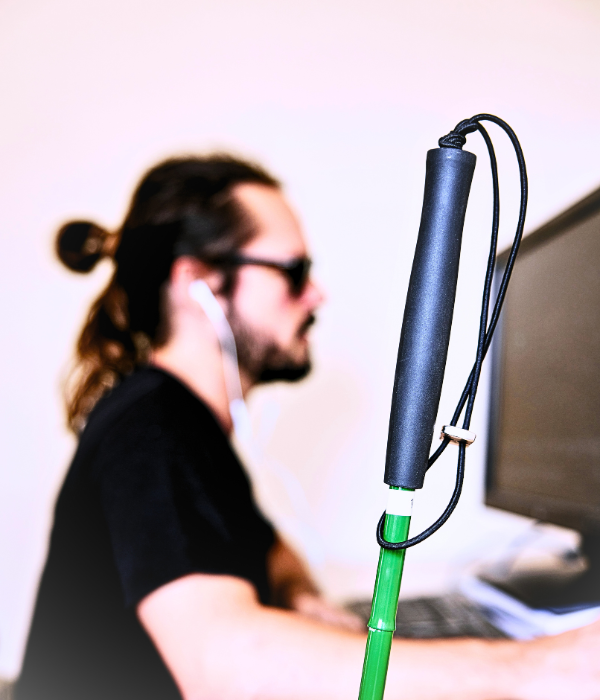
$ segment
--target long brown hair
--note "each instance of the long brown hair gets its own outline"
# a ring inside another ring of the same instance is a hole
[[[77,434],[84,426],[88,415],[102,395],[138,366],[146,362],[151,348],[159,346],[166,340],[165,321],[161,313],[161,290],[169,275],[173,260],[180,255],[191,255],[209,263],[231,255],[255,235],[252,223],[232,194],[234,185],[247,182],[279,187],[277,180],[257,165],[222,154],[203,157],[174,158],[161,163],[147,172],[136,189],[123,224],[116,232],[109,232],[97,224],[85,221],[70,222],[62,226],[57,235],[56,248],[59,258],[71,270],[81,273],[89,272],[102,257],[114,258],[115,271],[108,285],[91,306],[76,346],[75,364],[68,381],[65,395],[68,425]],[[225,283],[232,284],[231,272]]]

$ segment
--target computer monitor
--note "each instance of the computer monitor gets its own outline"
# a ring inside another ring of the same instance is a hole
[[[600,193],[599,189],[524,239],[514,269],[492,351],[493,370],[486,484],[486,504],[579,531],[584,535],[584,548],[600,569]],[[496,280],[502,274],[508,257],[507,250],[497,257]]]

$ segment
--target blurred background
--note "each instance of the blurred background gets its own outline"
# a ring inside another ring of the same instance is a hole
[[[315,372],[299,386],[274,386],[259,390],[250,402],[257,436],[268,461],[294,476],[308,497],[301,528],[290,504],[263,491],[264,506],[309,560],[325,592],[336,601],[370,597],[378,553],[373,530],[387,500],[382,479],[392,383],[404,301],[421,210],[426,152],[459,121],[481,111],[497,114],[512,124],[525,150],[531,186],[527,230],[532,230],[600,184],[600,5],[592,0],[428,0],[418,3],[401,0],[220,0],[87,0],[0,0],[0,280],[2,304],[0,470],[0,677],[17,675],[47,543],[53,503],[76,443],[65,427],[60,388],[85,311],[112,271],[107,261],[86,278],[69,274],[53,257],[53,234],[62,221],[75,217],[91,218],[110,228],[119,225],[134,186],[145,169],[168,155],[224,149],[259,161],[281,178],[304,223],[316,263],[315,274],[329,296],[314,332]],[[408,555],[402,595],[444,592],[474,563],[506,551],[531,531],[530,520],[484,507],[482,497],[489,377],[485,372],[473,423],[478,439],[470,451],[464,497],[447,527]],[[490,168],[478,136],[470,135],[467,147],[479,157],[467,218],[456,312],[438,424],[448,422],[473,360],[491,217]],[[416,496],[413,534],[434,521],[452,490],[456,453],[449,448]],[[490,126],[498,152],[502,191],[501,249],[514,233],[518,195],[517,165],[504,137]],[[554,528],[549,536],[569,538]]]

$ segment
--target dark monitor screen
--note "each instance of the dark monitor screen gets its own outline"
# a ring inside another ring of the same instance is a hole
[[[486,504],[590,534],[600,532],[600,194],[599,190],[525,239],[513,273],[492,352],[493,367],[486,493]],[[500,276],[506,263],[507,252],[498,256],[496,274]]]

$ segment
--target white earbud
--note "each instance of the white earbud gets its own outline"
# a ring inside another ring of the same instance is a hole
[[[220,324],[226,321],[225,315],[221,307],[206,282],[201,279],[196,279],[190,284],[188,289],[190,297],[200,305],[213,325],[216,323]]]
[[[222,355],[226,389],[228,397],[229,409],[235,432],[239,439],[246,441],[250,440],[252,436],[251,424],[247,408],[243,396],[240,379],[236,345],[234,336],[223,309],[204,280],[198,279],[191,283],[188,290],[190,297],[200,305],[214,329],[220,345]]]

